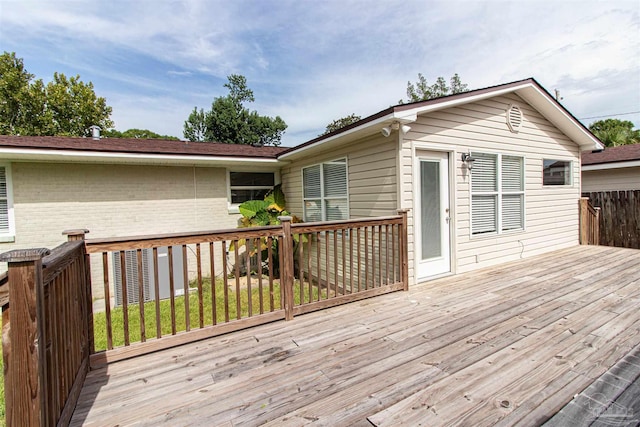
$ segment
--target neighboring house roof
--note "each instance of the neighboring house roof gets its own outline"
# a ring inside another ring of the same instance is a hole
[[[474,102],[505,94],[514,93],[518,95],[535,108],[548,120],[579,145],[582,150],[602,149],[603,145],[584,125],[550,95],[534,78],[524,80],[418,102],[393,106],[374,114],[348,126],[289,149],[277,157],[281,159],[294,159],[301,156],[304,151],[306,156],[321,146],[326,147],[341,145],[346,142],[379,132],[381,128],[395,122],[401,124],[409,124],[417,120],[417,115]]]
[[[607,147],[603,150],[590,152],[584,152],[581,157],[583,170],[589,170],[608,169],[640,166],[640,144],[632,144],[613,147]]]
[[[0,135],[0,154],[3,158],[27,160],[32,159],[63,160],[83,160],[104,161],[191,164],[232,163],[236,162],[247,163],[277,163],[276,156],[287,149],[285,148],[267,146],[263,147],[256,147],[248,145],[160,140],[156,139],[114,138],[93,139],[89,137],[13,136]]]

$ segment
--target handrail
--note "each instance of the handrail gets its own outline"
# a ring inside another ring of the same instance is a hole
[[[8,273],[0,277],[0,285],[5,291],[8,286],[8,300],[10,304],[3,303],[2,313],[3,329],[2,339],[4,368],[6,422],[8,426],[17,425],[43,426],[68,424],[89,368],[89,356],[92,339],[91,334],[91,311],[88,266],[82,241],[69,241],[50,251],[46,249],[15,250],[0,255],[0,260],[8,262]],[[76,235],[70,236],[68,240],[78,240]]]

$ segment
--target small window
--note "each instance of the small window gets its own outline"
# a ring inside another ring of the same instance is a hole
[[[556,186],[564,186],[571,185],[571,162],[569,161],[543,159],[543,185]]]
[[[13,217],[13,212],[11,188],[11,179],[9,166],[5,165],[0,165],[0,241],[4,241],[8,238],[12,239],[15,233]]]
[[[230,182],[231,204],[239,204],[249,200],[262,200],[269,190],[273,188],[275,184],[275,174],[270,172],[230,172]]]
[[[349,215],[348,208],[347,177],[347,165],[346,158],[332,161],[303,168],[303,194],[304,206],[303,213],[304,221],[310,222],[317,221],[328,221],[348,219]]]

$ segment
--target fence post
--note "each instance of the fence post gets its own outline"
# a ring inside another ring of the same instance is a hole
[[[281,223],[283,230],[283,244],[281,249],[282,253],[283,264],[281,267],[281,284],[284,288],[284,298],[285,320],[292,320],[294,316],[293,314],[294,300],[293,296],[294,266],[293,239],[291,229],[292,216],[281,216],[277,218]]]
[[[400,245],[401,263],[400,267],[401,269],[401,277],[404,287],[403,291],[408,291],[409,287],[408,280],[408,235],[408,215],[409,209],[398,209],[398,214],[402,216],[401,235]]]
[[[3,315],[3,350],[5,390],[6,426],[19,425],[40,426],[45,424],[46,395],[44,389],[46,375],[44,362],[45,342],[43,323],[44,308],[43,306],[44,294],[42,264],[42,258],[51,252],[47,249],[14,250],[0,255],[0,262],[8,262],[8,275],[10,311],[8,316]],[[4,335],[7,317],[9,321],[8,337]]]
[[[589,226],[588,215],[589,213],[588,208],[589,198],[581,197],[579,200],[579,243],[583,245],[588,245],[588,236]]]
[[[87,341],[88,346],[87,348],[88,354],[82,356],[87,358],[89,354],[95,354],[94,333],[93,304],[92,297],[92,286],[90,264],[90,256],[86,251],[86,246],[82,247],[84,261],[83,270],[85,287],[82,291],[83,293],[86,310],[83,310],[88,323],[87,322],[86,329],[88,334]],[[71,230],[65,230],[62,234],[67,236],[68,241],[85,241],[85,235],[89,233],[89,229],[73,229]],[[109,300],[104,302],[109,305]]]

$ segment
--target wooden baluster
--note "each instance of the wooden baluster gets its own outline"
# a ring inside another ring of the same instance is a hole
[[[200,328],[204,328],[204,316],[203,293],[202,270],[201,248],[200,243],[196,243],[197,281],[198,303],[199,324]]]
[[[158,251],[157,247],[153,247],[152,253],[153,269],[153,278],[155,299],[154,304],[155,312],[156,334],[156,338],[160,339],[162,336],[162,330],[160,308],[160,295],[159,282],[158,259]]]

